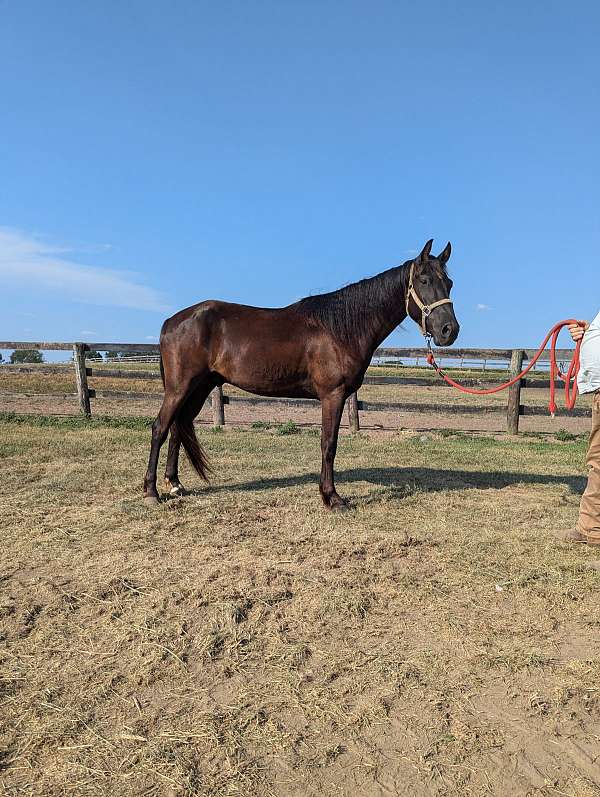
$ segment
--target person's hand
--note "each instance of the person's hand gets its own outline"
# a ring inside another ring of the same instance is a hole
[[[574,342],[576,342],[580,340],[589,327],[589,322],[583,322],[580,324],[572,324],[568,326],[568,330]]]

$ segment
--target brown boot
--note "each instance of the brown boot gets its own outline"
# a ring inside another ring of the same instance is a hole
[[[592,538],[585,535],[580,532],[575,528],[572,528],[565,531],[558,532],[556,536],[561,541],[566,543],[577,544],[600,545],[600,538]]]

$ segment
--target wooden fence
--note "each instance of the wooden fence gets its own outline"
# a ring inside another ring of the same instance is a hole
[[[126,370],[88,367],[86,363],[86,351],[112,351],[124,354],[133,352],[154,355],[159,354],[158,344],[30,342],[0,342],[0,350],[59,350],[72,351],[79,405],[82,413],[91,418],[91,399],[98,397],[132,399],[149,399],[155,394],[126,391],[103,391],[89,388],[88,377],[100,378],[160,379],[160,373],[141,370]],[[546,407],[522,405],[521,392],[523,388],[549,389],[550,379],[522,378],[509,389],[505,409],[471,404],[445,405],[442,412],[460,414],[506,412],[507,431],[512,434],[518,434],[520,415],[546,415]],[[524,363],[537,352],[533,349],[457,349],[435,349],[436,359],[449,358],[460,360],[471,359],[502,363],[510,362],[509,374],[513,376],[521,372]],[[347,401],[348,422],[351,430],[356,433],[360,428],[360,411],[440,412],[440,404],[377,402],[361,402],[355,392]],[[314,406],[318,401],[314,399],[287,399],[238,396],[224,396],[221,387],[212,390],[211,399],[214,425],[222,427],[225,423],[225,405],[234,402],[243,402],[254,406],[275,403],[293,406]],[[363,383],[374,385],[403,385],[449,387],[433,372],[431,376],[366,376]],[[416,359],[425,357],[428,351],[423,348],[380,348],[374,354],[374,358]],[[462,383],[468,386],[481,388],[490,387],[483,378],[462,378]],[[557,350],[557,360],[570,360],[573,349]],[[0,371],[28,370],[27,366],[2,365]],[[581,417],[590,415],[588,409],[575,409],[569,414]],[[549,361],[549,350],[542,354],[541,361]],[[44,371],[56,371],[58,367],[44,366]]]

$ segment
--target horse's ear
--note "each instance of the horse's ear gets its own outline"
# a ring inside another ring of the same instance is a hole
[[[436,258],[444,264],[449,260],[451,253],[451,244],[452,243],[448,242],[445,248]]]
[[[418,262],[422,262],[426,261],[429,257],[433,243],[433,239],[428,240],[423,249],[419,255],[416,259]]]

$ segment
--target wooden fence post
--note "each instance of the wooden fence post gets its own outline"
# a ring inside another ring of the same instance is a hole
[[[357,393],[353,392],[349,397],[347,401],[347,405],[349,426],[352,433],[356,433],[360,431],[360,425],[358,403]]]
[[[519,380],[509,388],[507,411],[507,430],[509,434],[517,435],[519,431],[520,403],[522,380]],[[524,356],[524,351],[515,349],[512,353],[510,364],[510,375],[512,379],[522,371]]]
[[[213,422],[215,427],[221,427],[225,425],[224,405],[222,387],[220,386],[214,388],[211,394],[211,402],[213,414]]]
[[[84,343],[75,343],[73,346],[73,358],[75,370],[78,398],[82,414],[87,418],[91,418],[90,394],[87,380],[86,363],[85,353],[88,346]]]

